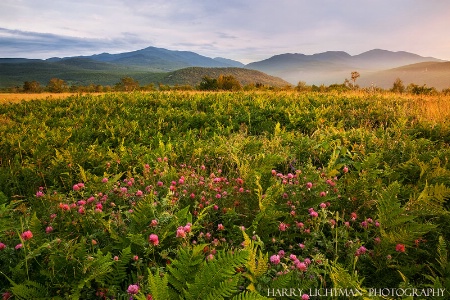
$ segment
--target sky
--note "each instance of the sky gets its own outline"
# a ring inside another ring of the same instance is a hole
[[[90,0],[0,0],[0,57],[47,58],[97,54],[105,52],[112,53],[130,52],[151,46],[175,50],[192,51],[208,57],[224,57],[246,63],[262,60],[278,54],[291,53],[313,54],[328,51],[345,51],[353,56],[372,49],[381,49],[393,51],[405,51],[450,61],[450,1],[444,0],[251,0]]]

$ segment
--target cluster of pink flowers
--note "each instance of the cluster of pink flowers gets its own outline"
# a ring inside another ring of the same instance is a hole
[[[139,293],[139,286],[135,284],[131,284],[133,285],[129,285],[127,289],[127,293],[133,295],[135,295]]]
[[[362,246],[358,248],[355,253],[355,256],[359,256],[365,254],[366,254],[367,250],[367,248],[363,246]]]
[[[150,234],[149,239],[149,241],[152,245],[157,246],[159,243],[159,239],[157,235],[155,234]]]
[[[191,230],[192,223],[188,223],[184,226],[180,226],[177,228],[176,235],[177,238],[184,238],[186,237],[186,233],[189,233]]]
[[[74,185],[73,185],[72,189],[75,191],[78,191],[84,188],[85,188],[85,187],[84,183],[78,183]]]
[[[278,254],[276,255],[272,255],[270,258],[270,262],[275,265],[279,264],[281,262],[280,257]]]
[[[24,232],[21,234],[22,239],[25,241],[26,241],[32,238],[33,237],[33,233],[29,230]]]
[[[406,248],[404,244],[397,244],[396,247],[395,251],[396,250],[398,252],[405,252],[406,250]]]

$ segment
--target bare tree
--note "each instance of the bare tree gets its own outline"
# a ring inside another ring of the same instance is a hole
[[[353,82],[353,88],[357,87],[356,86],[356,79],[360,77],[360,76],[359,72],[355,71],[351,72],[351,79]]]

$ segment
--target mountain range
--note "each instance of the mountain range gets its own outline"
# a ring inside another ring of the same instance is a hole
[[[210,68],[220,68],[224,72],[228,68],[243,78],[255,77],[254,83],[259,83],[281,85],[289,84],[296,85],[300,80],[309,85],[343,83],[352,71],[358,71],[361,76],[356,82],[362,87],[374,85],[384,88],[391,87],[396,78],[401,78],[404,83],[424,84],[441,89],[450,87],[450,63],[433,57],[426,57],[403,51],[395,52],[386,50],[374,49],[354,56],[342,51],[330,51],[309,55],[298,53],[287,53],[273,56],[267,59],[245,65],[237,61],[221,57],[211,58],[189,51],[177,51],[153,47],[139,50],[115,54],[104,53],[87,56],[79,56],[60,58],[55,57],[44,60],[13,58],[0,58],[0,87],[20,85],[25,81],[37,80],[45,85],[51,77],[57,77],[72,83],[84,85],[91,84],[114,84],[125,76],[133,77],[143,84],[152,83],[168,84],[172,83],[183,84],[183,80],[176,76],[195,71],[196,76],[179,77],[186,79],[185,84],[196,84],[192,79],[201,80],[203,74],[216,74]],[[191,67],[189,72],[168,73]],[[256,70],[264,73],[251,73],[244,70]],[[236,68],[242,69],[238,73]]]

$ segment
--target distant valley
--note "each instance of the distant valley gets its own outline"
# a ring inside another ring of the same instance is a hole
[[[0,58],[0,88],[19,86],[24,82],[35,80],[44,85],[54,76],[72,84],[83,85],[95,84],[112,85],[127,75],[144,84],[152,83],[197,85],[203,76],[214,76],[218,73],[239,75],[240,81],[245,84],[252,82],[278,86],[289,84],[296,85],[300,80],[309,85],[326,85],[343,83],[352,71],[358,71],[361,75],[357,82],[361,87],[376,86],[389,89],[397,77],[401,78],[405,85],[412,83],[430,86],[441,89],[450,87],[450,63],[433,57],[424,57],[408,52],[398,52],[376,49],[353,56],[343,51],[330,51],[310,55],[291,53],[276,55],[264,60],[245,65],[237,61],[225,58],[211,58],[188,51],[177,51],[153,47],[140,50],[116,54],[105,53],[92,55],[61,58],[50,58],[46,60],[13,58]]]

